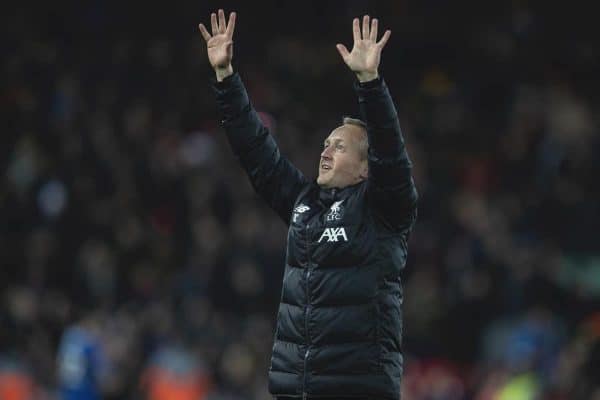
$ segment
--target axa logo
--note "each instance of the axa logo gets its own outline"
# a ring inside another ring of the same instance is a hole
[[[319,244],[325,238],[327,238],[327,242],[338,242],[342,237],[344,241],[348,241],[347,235],[344,227],[340,227],[336,228],[332,227],[333,228],[326,228],[319,239],[318,242]]]
[[[343,209],[340,204],[345,200],[339,200],[341,201],[334,202],[332,206],[331,205],[330,210],[326,216],[326,220],[329,221],[333,221],[341,219],[342,215]]]

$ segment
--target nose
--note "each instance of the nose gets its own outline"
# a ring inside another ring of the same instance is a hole
[[[321,154],[321,158],[325,159],[329,159],[328,160],[332,158],[330,154],[331,153],[330,146],[325,146]]]

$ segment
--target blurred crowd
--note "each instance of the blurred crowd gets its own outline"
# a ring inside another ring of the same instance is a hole
[[[218,124],[204,44],[196,28],[218,6],[239,11],[233,58],[254,104],[284,152],[307,176],[316,177],[321,142],[345,115],[357,115],[352,75],[339,59],[335,43],[351,44],[351,19],[366,12],[381,17],[381,26],[393,29],[383,56],[381,72],[397,104],[420,195],[419,218],[410,240],[408,261],[404,273],[404,400],[599,400],[600,396],[600,187],[599,85],[600,51],[590,12],[525,1],[468,3],[431,0],[398,2],[266,2],[237,4],[187,1],[163,3],[58,1],[13,3],[2,17],[0,80],[1,155],[0,210],[0,400],[62,399],[235,400],[269,398],[266,384],[285,248],[286,226],[256,197],[229,149]]]

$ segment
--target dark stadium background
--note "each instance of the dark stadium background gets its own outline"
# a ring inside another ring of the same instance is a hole
[[[222,137],[209,84],[212,75],[197,25],[219,7],[238,11],[233,64],[245,81],[254,104],[272,130],[285,154],[309,176],[315,175],[321,140],[347,115],[357,113],[352,77],[334,48],[338,41],[351,46],[351,19],[367,12],[393,31],[380,68],[397,103],[420,194],[419,219],[411,238],[404,276],[404,398],[411,400],[456,400],[600,399],[600,216],[599,183],[600,50],[594,13],[575,4],[535,1],[302,1],[222,2],[62,1],[38,2],[25,0],[4,5],[0,17],[0,163],[0,397],[15,399],[59,399],[58,348],[65,331],[77,324],[98,333],[104,360],[103,390],[106,399],[153,399],[182,389],[179,399],[265,399],[267,371],[282,274],[285,226],[256,198]],[[163,382],[173,369],[183,373],[178,383]]]

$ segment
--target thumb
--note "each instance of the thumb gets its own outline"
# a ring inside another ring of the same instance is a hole
[[[349,52],[346,47],[342,44],[337,44],[336,47],[339,53],[342,57],[344,60],[349,56]]]

